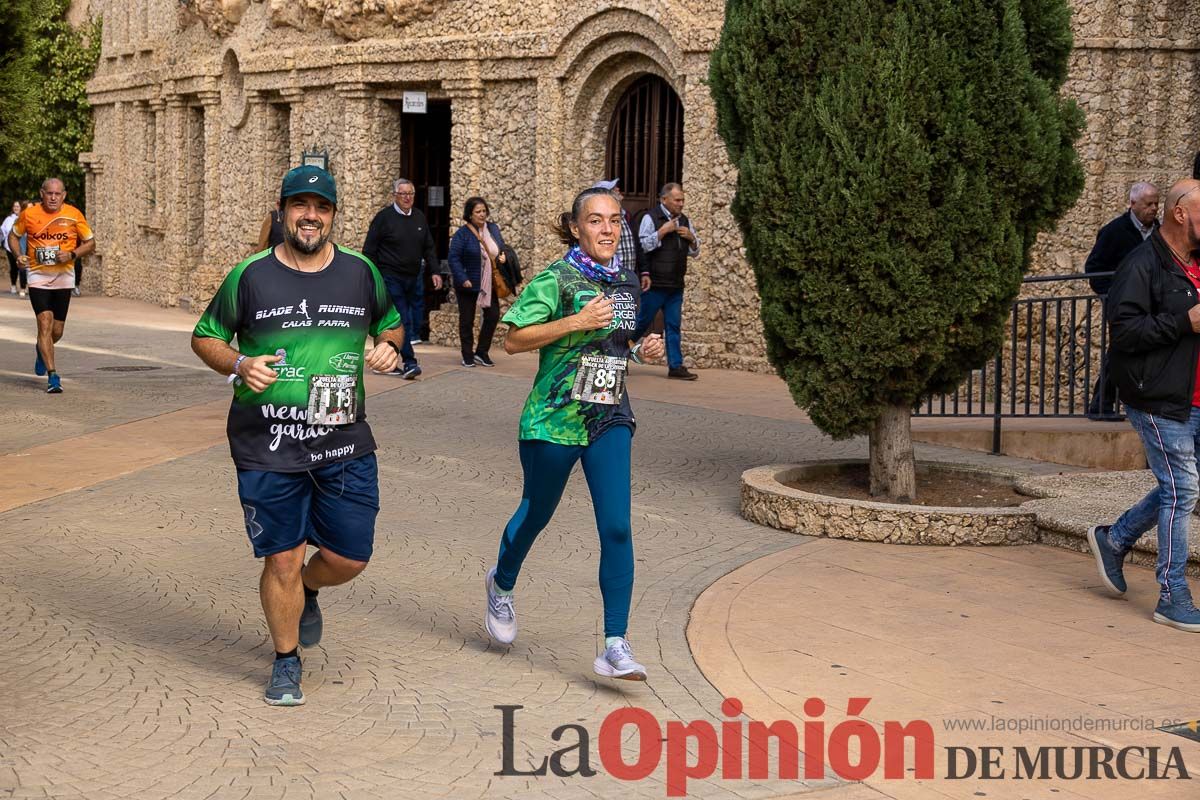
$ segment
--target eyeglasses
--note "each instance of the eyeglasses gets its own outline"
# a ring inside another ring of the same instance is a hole
[[[416,192],[395,192],[396,196],[401,197],[414,197]]]
[[[1187,191],[1177,198],[1176,205],[1177,206],[1190,194],[1200,188],[1200,184]]]

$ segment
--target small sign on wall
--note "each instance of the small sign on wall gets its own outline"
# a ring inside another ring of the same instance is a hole
[[[403,113],[418,113],[423,114],[427,112],[427,93],[424,91],[403,91],[402,109]]]
[[[440,186],[428,186],[428,207],[441,207],[445,205],[444,191],[444,187]]]

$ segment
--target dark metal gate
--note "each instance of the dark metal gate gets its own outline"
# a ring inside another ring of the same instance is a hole
[[[647,75],[638,79],[626,89],[613,113],[609,128],[606,153],[606,178],[619,178],[625,208],[632,212],[647,208],[657,201],[658,191],[664,183],[681,181],[683,152],[683,107],[677,94],[665,80],[655,75]]]

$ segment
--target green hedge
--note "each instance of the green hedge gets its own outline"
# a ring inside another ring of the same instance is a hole
[[[0,37],[7,43],[0,57],[0,199],[5,212],[14,199],[36,197],[42,179],[55,174],[66,183],[69,202],[82,208],[84,204],[84,176],[77,159],[79,153],[90,149],[92,140],[92,119],[85,88],[97,65],[101,41],[101,21],[93,19],[77,30],[70,26],[66,18],[70,0],[0,0]]]

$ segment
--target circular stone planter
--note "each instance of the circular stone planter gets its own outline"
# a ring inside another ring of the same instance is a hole
[[[931,545],[1015,545],[1037,542],[1036,514],[1019,507],[931,507],[846,499],[788,488],[785,483],[867,464],[865,460],[830,460],[788,465],[771,465],[748,470],[742,474],[741,511],[745,518],[756,523],[799,534],[888,543]],[[978,474],[981,479],[1014,483],[1022,476],[1018,473],[960,464],[920,462],[919,467],[928,471]]]

